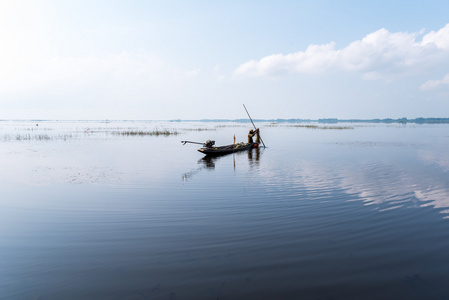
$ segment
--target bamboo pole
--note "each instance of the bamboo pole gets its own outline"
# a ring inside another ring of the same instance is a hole
[[[247,109],[244,103],[243,105],[248,116],[255,129],[257,129]],[[266,147],[261,137],[260,138],[260,134],[258,133],[260,141],[261,141],[264,147],[265,149]]]

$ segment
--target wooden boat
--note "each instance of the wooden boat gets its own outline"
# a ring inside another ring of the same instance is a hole
[[[213,147],[215,146],[209,147],[205,147],[198,149],[198,151],[204,154],[209,155],[221,155],[228,154],[240,151],[248,150],[254,148],[258,146],[258,144],[254,143],[237,143],[235,144],[230,144],[232,145]]]

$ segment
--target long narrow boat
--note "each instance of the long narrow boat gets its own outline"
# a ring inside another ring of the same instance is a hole
[[[213,147],[215,146],[209,147],[205,147],[198,149],[198,151],[204,154],[209,155],[222,155],[251,149],[257,147],[258,144],[254,143],[239,143],[235,144],[230,144],[232,145]]]

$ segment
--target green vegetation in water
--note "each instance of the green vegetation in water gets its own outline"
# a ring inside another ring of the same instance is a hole
[[[216,129],[214,128],[191,128],[187,129],[183,129],[186,131],[216,131]]]
[[[18,141],[25,140],[50,140],[51,138],[49,135],[45,134],[35,134],[37,135],[26,134],[20,135],[22,134],[17,134],[16,136],[16,140],[20,140]]]
[[[112,132],[113,134],[125,136],[166,136],[177,135],[180,133],[175,130],[169,131],[171,130],[154,130],[152,131],[128,131]]]
[[[46,134],[16,134],[15,136],[11,135],[4,135],[3,138],[4,141],[9,141],[13,140],[22,141],[33,141],[31,140],[40,141],[61,140],[67,141],[66,140],[68,139],[72,139],[73,137],[71,134],[51,136]]]
[[[56,130],[54,128],[40,127],[27,127],[25,128],[14,128],[14,130],[19,131],[29,131],[33,132],[37,131],[35,132],[42,131],[52,131]]]
[[[326,129],[341,130],[350,129],[354,129],[354,127],[346,126],[327,126],[309,125],[287,125],[287,127],[296,127],[314,129]]]
[[[214,127],[219,128],[226,128],[230,127],[228,128],[235,127],[246,127],[246,125],[234,124],[230,124],[232,125],[217,125]]]

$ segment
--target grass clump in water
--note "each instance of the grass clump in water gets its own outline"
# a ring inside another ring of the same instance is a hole
[[[217,125],[214,127],[219,128],[224,128],[239,127],[245,127],[244,125],[236,124],[229,124],[227,125]]]
[[[39,141],[62,140],[66,141],[70,139],[75,138],[70,134],[58,135],[54,136],[50,136],[46,134],[35,134],[37,135],[29,134],[18,134],[15,136],[15,140],[20,141]],[[14,138],[10,135],[5,135],[4,137],[3,135],[3,140],[8,141],[10,141]]]
[[[175,130],[170,131],[170,130],[164,129],[166,130],[141,131],[139,130],[137,131],[131,131],[133,130],[127,131],[113,132],[113,134],[124,136],[165,136],[178,135],[179,133]]]
[[[51,140],[51,138],[49,135],[45,134],[41,134],[35,135],[28,134],[20,135],[22,134],[17,134],[16,136],[16,140],[20,141],[25,140],[40,140],[38,141],[47,140]]]
[[[346,126],[327,126],[309,125],[288,125],[288,127],[297,127],[313,129],[328,129],[341,130],[350,129],[354,129],[354,127]]]
[[[216,131],[216,129],[214,128],[190,128],[188,129],[183,129],[186,131],[200,131],[198,132],[203,131]]]

